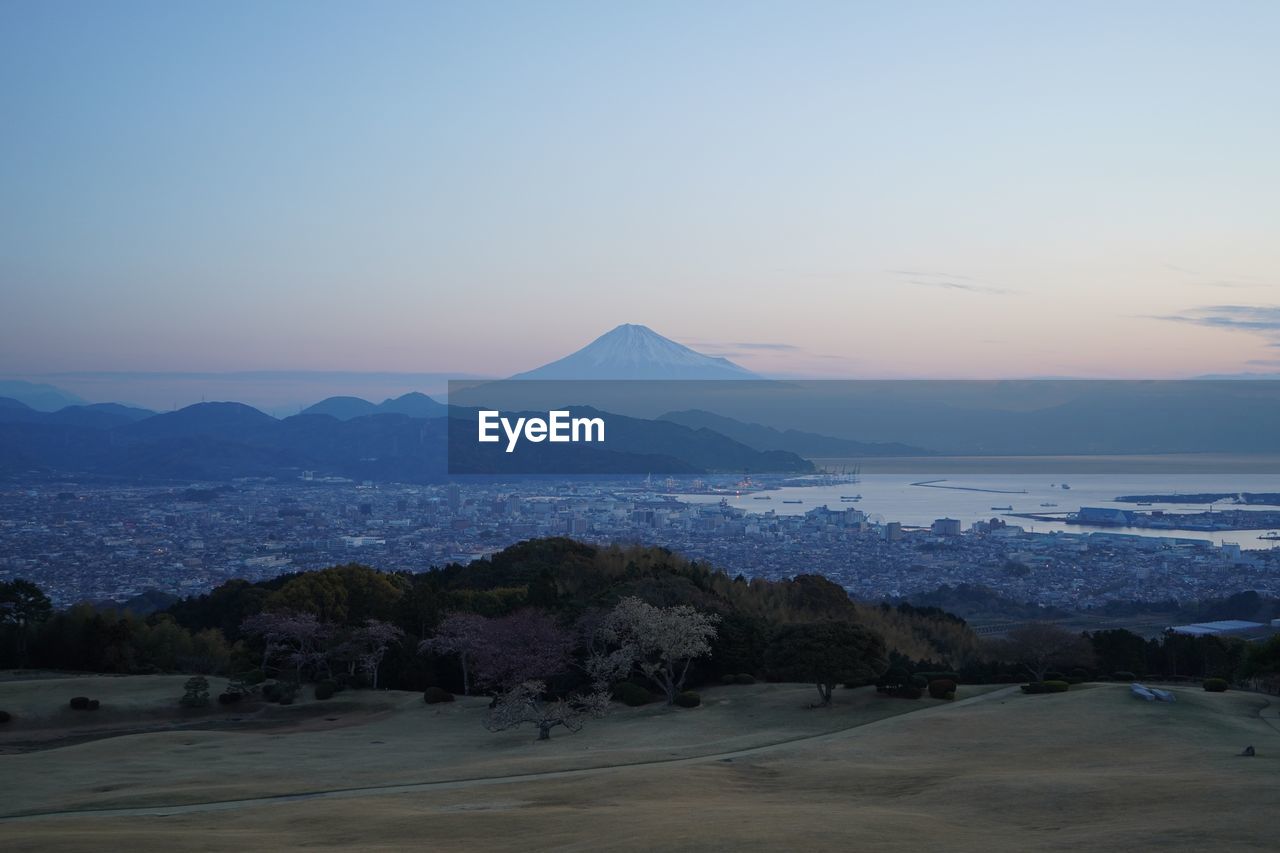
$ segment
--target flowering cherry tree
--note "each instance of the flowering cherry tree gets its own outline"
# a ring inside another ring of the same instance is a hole
[[[668,704],[674,704],[676,695],[682,690],[692,661],[711,653],[710,641],[717,636],[716,624],[721,618],[714,614],[703,613],[688,605],[657,607],[635,597],[626,597],[603,618],[596,629],[596,640],[611,650],[611,657],[602,666],[607,670],[611,665],[615,670],[619,661],[630,659],[631,667],[658,685],[666,695]]]

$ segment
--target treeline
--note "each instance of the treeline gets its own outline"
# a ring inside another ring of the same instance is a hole
[[[418,691],[433,685],[461,693],[464,679],[458,655],[419,653],[419,645],[433,636],[443,620],[456,613],[498,619],[529,609],[544,613],[561,626],[572,627],[591,612],[606,611],[633,597],[658,607],[688,606],[718,618],[710,655],[697,659],[688,675],[691,683],[714,681],[731,674],[765,674],[767,645],[780,625],[837,621],[861,626],[882,639],[887,648],[913,659],[968,660],[978,649],[978,640],[963,621],[932,608],[868,606],[852,602],[841,587],[817,575],[784,581],[746,580],[656,547],[600,547],[562,538],[527,541],[465,566],[455,564],[422,573],[387,573],[356,564],[280,576],[263,582],[234,580],[145,617],[79,606],[7,626],[0,665],[127,673],[179,671],[224,674],[260,669],[268,640],[252,629],[254,617],[264,614],[307,615],[320,625],[325,647],[349,669],[372,623],[395,629],[394,639],[386,644],[377,668],[380,686]]]

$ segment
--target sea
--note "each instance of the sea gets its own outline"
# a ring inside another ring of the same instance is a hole
[[[1121,495],[1166,495],[1203,493],[1280,492],[1280,474],[1176,472],[1142,473],[1102,473],[1081,471],[1079,466],[1058,476],[1045,472],[990,472],[975,466],[942,465],[932,473],[923,469],[917,459],[913,471],[859,473],[855,482],[785,487],[760,491],[743,490],[725,495],[673,495],[679,500],[692,503],[714,503],[726,498],[729,505],[753,513],[801,514],[820,506],[836,509],[858,508],[876,523],[897,521],[908,527],[923,527],[942,517],[958,519],[966,529],[975,521],[998,518],[1032,532],[1105,532],[1164,537],[1171,536],[1238,544],[1243,550],[1279,547],[1280,542],[1259,537],[1280,534],[1266,529],[1225,531],[1100,527],[1018,518],[1010,513],[1064,514],[1086,507],[1111,507],[1143,511],[1198,512],[1210,509],[1210,505],[1152,501],[1150,507],[1115,501]],[[1278,507],[1251,504],[1245,509],[1274,509]],[[1225,501],[1213,506],[1213,510],[1236,506]]]

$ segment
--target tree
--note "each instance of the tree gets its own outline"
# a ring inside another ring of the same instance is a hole
[[[488,621],[485,617],[469,613],[455,613],[446,617],[437,628],[434,636],[420,642],[418,652],[432,652],[436,654],[458,654],[463,678],[464,695],[470,695],[471,681],[470,675],[472,662],[486,640],[486,629]]]
[[[571,635],[559,626],[551,616],[540,610],[526,608],[501,618],[487,620],[479,643],[474,653],[476,681],[480,686],[505,693],[526,682],[543,681],[565,670],[573,643]]]
[[[703,613],[688,605],[656,607],[636,597],[626,597],[601,622],[598,628],[600,641],[607,646],[623,653],[620,658],[630,658],[632,667],[659,686],[665,694],[669,705],[674,704],[676,695],[682,691],[692,660],[709,654],[720,617],[714,614]]]
[[[25,668],[28,643],[28,635],[33,627],[48,620],[53,611],[51,601],[37,585],[27,580],[19,578],[8,582],[0,582],[0,624],[11,625],[14,629],[18,668]]]
[[[1041,622],[1031,622],[1013,629],[1008,633],[1005,646],[1007,656],[1025,667],[1035,681],[1044,681],[1046,671],[1055,666],[1089,665],[1092,661],[1092,649],[1084,637],[1052,624]]]
[[[529,680],[520,683],[498,695],[484,722],[486,729],[495,732],[515,728],[527,723],[537,726],[539,740],[548,740],[552,729],[560,725],[572,732],[578,732],[587,718],[602,716],[608,708],[609,696],[607,692],[596,690],[583,696],[547,700],[543,698],[546,690],[545,681]]]
[[[262,667],[265,673],[273,658],[278,657],[295,669],[295,681],[301,681],[304,670],[328,669],[329,652],[324,643],[334,634],[334,626],[318,619],[313,613],[263,613],[247,618],[241,627],[245,633],[262,637],[264,644]]]
[[[355,660],[358,667],[370,676],[371,685],[375,690],[378,686],[378,673],[380,665],[390,646],[399,642],[405,634],[401,629],[389,623],[374,619],[369,619],[364,626],[355,632],[352,640],[355,651]]]
[[[771,673],[786,680],[815,683],[823,707],[830,704],[834,687],[839,683],[873,682],[888,666],[885,643],[879,635],[861,626],[846,622],[822,622],[784,625],[777,629],[766,651],[766,665]]]
[[[1147,643],[1143,638],[1125,629],[1108,629],[1089,633],[1088,637],[1099,669],[1106,674],[1121,671],[1131,672],[1140,677],[1147,673]]]

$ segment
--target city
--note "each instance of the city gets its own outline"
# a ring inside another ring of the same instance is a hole
[[[12,489],[0,493],[0,580],[23,577],[38,583],[60,607],[81,601],[122,601],[152,590],[179,597],[201,594],[230,579],[264,580],[281,574],[355,562],[387,571],[418,572],[484,557],[518,541],[561,535],[599,544],[620,542],[660,545],[734,574],[774,580],[801,574],[824,574],[859,600],[911,599],[945,585],[980,585],[1011,601],[1078,611],[1114,602],[1196,601],[1248,590],[1280,596],[1280,549],[1244,550],[1210,540],[1132,535],[1118,532],[1034,533],[996,518],[962,530],[960,522],[942,518],[926,529],[868,520],[873,508],[813,508],[803,514],[750,513],[718,503],[689,503],[639,480],[505,484],[490,481],[436,486],[362,484],[332,478],[281,482],[254,481],[174,487],[48,487]]]

